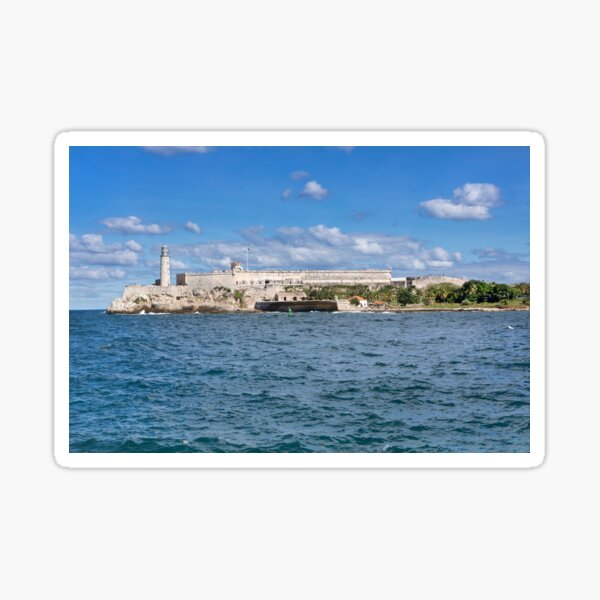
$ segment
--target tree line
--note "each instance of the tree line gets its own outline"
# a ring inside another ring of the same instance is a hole
[[[398,291],[397,302],[402,305],[420,303],[425,304],[442,303],[465,304],[498,303],[507,303],[511,301],[519,300],[525,304],[529,304],[530,292],[530,283],[520,283],[511,285],[477,280],[469,280],[461,286],[445,283],[433,285],[421,290],[413,288],[403,288]]]
[[[530,292],[530,283],[520,283],[511,285],[477,280],[469,280],[461,286],[448,283],[432,285],[424,289],[410,288],[399,288],[392,286],[386,286],[376,290],[371,290],[366,286],[359,285],[351,286],[329,286],[318,288],[309,288],[304,290],[308,298],[321,300],[357,296],[365,298],[368,302],[381,301],[391,304],[407,305],[412,304],[462,304],[501,303],[505,304],[512,303],[529,304]]]

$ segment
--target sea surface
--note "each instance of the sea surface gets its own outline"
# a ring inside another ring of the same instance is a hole
[[[258,314],[108,315],[103,311],[70,311],[70,452],[529,452],[529,312],[340,313]]]

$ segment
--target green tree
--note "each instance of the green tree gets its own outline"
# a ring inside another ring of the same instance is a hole
[[[514,297],[515,295],[514,289],[505,284],[493,284],[492,289],[490,293],[490,302],[506,302]]]
[[[234,298],[241,308],[244,308],[246,304],[245,301],[245,290],[236,290],[234,293]]]
[[[478,303],[494,301],[489,299],[494,296],[492,293],[494,284],[491,284],[487,282],[478,280],[469,280],[462,286],[461,290],[462,300],[469,300],[469,302]]]
[[[524,282],[522,283],[518,283],[512,286],[514,290],[517,297],[524,298],[528,298],[530,295],[530,284]]]
[[[430,296],[431,300],[437,303],[443,303],[455,301],[454,300],[457,290],[459,290],[459,287],[453,284],[447,283],[443,283],[428,287],[428,295]]]
[[[412,293],[410,289],[405,288],[401,288],[397,293],[396,299],[398,303],[404,306],[415,303],[416,296]]]

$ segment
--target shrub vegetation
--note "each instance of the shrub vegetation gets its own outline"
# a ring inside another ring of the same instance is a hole
[[[404,306],[414,304],[446,304],[469,305],[493,303],[494,304],[529,304],[530,294],[530,283],[520,283],[512,285],[478,280],[469,280],[461,286],[445,283],[430,286],[424,289],[408,288],[398,288],[391,286],[386,286],[376,290],[371,290],[362,285],[344,286],[308,287],[304,289],[307,298],[323,300],[335,298],[346,299],[356,296],[364,297],[370,303],[377,301],[382,301],[392,305],[398,304]]]

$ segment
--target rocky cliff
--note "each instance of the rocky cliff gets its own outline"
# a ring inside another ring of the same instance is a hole
[[[150,286],[127,286],[122,296],[112,301],[106,311],[111,314],[135,314],[143,312],[166,313],[221,312],[246,311],[254,311],[254,303],[260,299],[245,291],[232,291],[224,287],[211,290],[196,289],[186,286]]]

